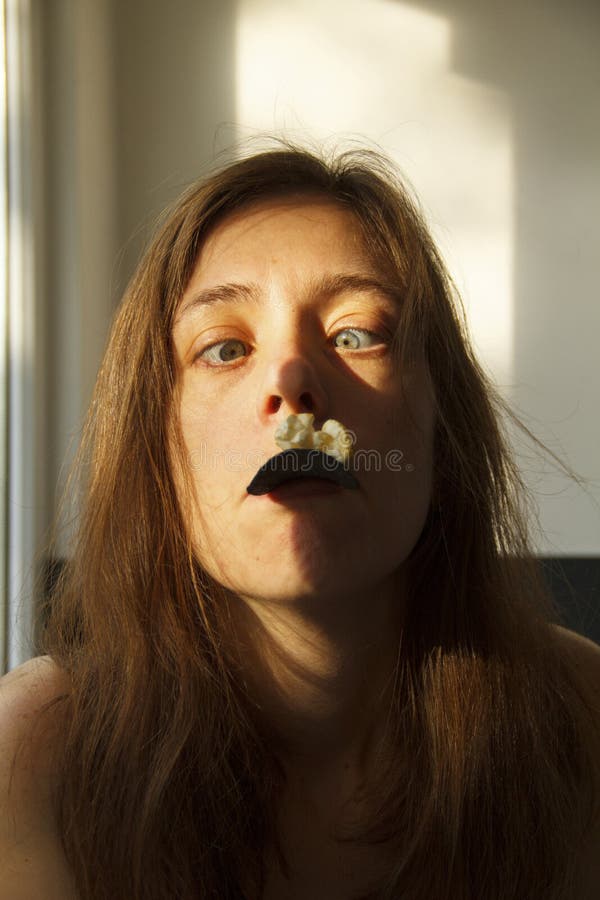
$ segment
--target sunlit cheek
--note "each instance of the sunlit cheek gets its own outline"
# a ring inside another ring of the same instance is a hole
[[[221,517],[226,517],[249,478],[247,470],[251,448],[242,445],[240,438],[240,425],[234,422],[215,419],[209,422],[194,415],[183,423],[187,471],[186,476],[193,487],[199,506],[212,513],[218,512]]]

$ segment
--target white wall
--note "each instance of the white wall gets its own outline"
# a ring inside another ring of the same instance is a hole
[[[63,411],[57,427],[55,469],[63,440],[80,416],[98,356],[107,311],[106,298],[127,280],[154,216],[228,144],[264,129],[337,142],[341,136],[377,144],[398,161],[415,187],[465,299],[477,347],[490,370],[533,430],[583,475],[600,485],[597,342],[600,331],[599,277],[600,119],[597,114],[597,86],[600,76],[600,7],[592,0],[540,0],[479,3],[475,0],[327,0],[172,0],[168,3],[143,0],[76,0],[77,17],[62,23],[62,41],[72,40],[73,21],[98,82],[69,81],[71,94],[63,95],[63,119],[56,120],[53,139],[58,169],[79,210],[76,220],[87,238],[79,242],[76,261],[65,237],[74,226],[68,210],[50,239],[63,246],[56,263],[55,284],[73,271],[94,273],[76,302],[55,337],[66,357],[88,347],[78,358],[82,389],[76,398],[58,378],[54,404]],[[542,529],[538,550],[551,556],[600,554],[600,511],[585,493],[571,486],[526,449],[521,461],[540,504]],[[90,192],[89,176],[101,171],[102,197]],[[86,106],[85,97],[99,97],[99,118]],[[59,158],[65,145],[72,162]],[[105,211],[96,222],[94,203]],[[74,58],[83,65],[81,45]]]

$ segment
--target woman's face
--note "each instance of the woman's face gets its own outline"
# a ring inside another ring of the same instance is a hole
[[[354,214],[326,198],[291,197],[257,202],[229,215],[215,227],[203,246],[176,315],[173,336],[180,372],[179,412],[187,459],[183,477],[190,478],[196,500],[191,527],[197,552],[205,568],[219,582],[241,596],[283,602],[370,591],[390,584],[420,535],[429,505],[432,475],[433,406],[429,375],[423,363],[401,373],[393,361],[390,346],[398,315],[398,303],[385,288],[382,277],[368,257]],[[285,496],[249,495],[246,489],[259,467],[280,450],[273,439],[277,425],[292,413],[313,412],[315,431],[330,417],[340,421],[355,434],[355,472],[360,488],[315,491],[297,486]]]

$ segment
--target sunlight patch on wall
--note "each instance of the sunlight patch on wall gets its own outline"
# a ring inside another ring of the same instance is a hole
[[[243,140],[264,131],[300,140],[307,137],[331,146],[376,145],[393,158],[411,182],[422,203],[427,218],[464,299],[474,340],[483,362],[501,385],[510,384],[512,371],[513,280],[513,174],[511,112],[504,94],[488,85],[466,79],[453,71],[451,28],[446,20],[393,0],[289,0],[238,0],[236,49],[237,137]]]

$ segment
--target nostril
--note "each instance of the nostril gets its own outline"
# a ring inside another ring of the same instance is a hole
[[[282,401],[281,397],[275,396],[270,398],[269,405],[269,411],[268,409],[269,415],[278,411],[281,405]]]
[[[314,412],[314,403],[312,398],[309,393],[303,393],[300,398],[300,401],[304,409],[309,412]]]

